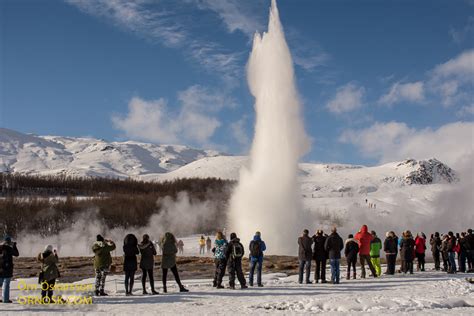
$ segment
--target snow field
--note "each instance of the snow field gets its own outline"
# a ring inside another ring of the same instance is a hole
[[[168,281],[168,294],[161,293],[157,296],[141,295],[140,275],[136,276],[134,296],[125,296],[122,275],[109,276],[106,289],[110,296],[94,298],[93,305],[69,306],[45,306],[21,305],[17,303],[0,305],[0,310],[3,315],[42,315],[46,313],[56,315],[181,315],[185,314],[200,315],[263,314],[299,314],[356,315],[374,314],[447,315],[472,315],[474,311],[474,286],[465,280],[466,274],[449,275],[431,270],[410,275],[383,276],[377,279],[360,279],[347,281],[343,278],[340,285],[322,284],[298,285],[296,275],[287,276],[281,273],[267,274],[263,276],[264,288],[250,288],[246,290],[232,290],[228,289],[218,290],[212,287],[212,280],[183,280],[190,293],[179,293],[172,277]],[[17,280],[11,283],[12,297],[15,301],[19,294]],[[93,278],[80,281],[80,283],[94,283]],[[34,283],[36,279],[27,279],[27,283]],[[341,275],[345,275],[345,267],[342,267]],[[158,281],[158,290],[161,291],[161,285]],[[226,275],[224,280],[226,284],[228,280]]]

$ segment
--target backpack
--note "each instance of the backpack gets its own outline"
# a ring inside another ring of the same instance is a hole
[[[244,255],[244,251],[243,246],[239,243],[235,243],[233,246],[232,257],[235,258],[240,258]]]
[[[252,257],[260,257],[262,253],[261,250],[260,242],[258,241],[252,241],[250,245],[250,253]]]

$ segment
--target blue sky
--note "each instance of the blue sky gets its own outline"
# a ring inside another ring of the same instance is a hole
[[[5,0],[0,2],[1,51],[0,70],[0,126],[41,135],[90,136],[112,140],[132,139],[160,143],[178,143],[204,148],[216,148],[232,154],[247,153],[252,138],[254,117],[253,100],[246,85],[245,68],[254,31],[265,31],[270,0],[137,0],[133,1],[43,0]],[[278,0],[280,15],[294,60],[298,87],[304,108],[305,129],[313,141],[311,150],[304,159],[311,161],[369,164],[411,157],[420,158],[437,156],[453,164],[462,157],[464,150],[473,148],[474,6],[472,1],[407,1]]]

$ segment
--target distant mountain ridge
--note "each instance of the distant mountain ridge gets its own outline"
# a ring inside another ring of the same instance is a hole
[[[15,172],[38,175],[61,175],[126,178],[130,177],[150,181],[170,180],[178,178],[199,178],[214,177],[235,180],[239,178],[240,169],[248,164],[249,157],[243,156],[227,156],[213,150],[202,150],[180,145],[160,145],[133,141],[113,142],[93,138],[49,136],[40,136],[25,134],[0,127],[0,172]],[[457,181],[459,177],[453,169],[433,158],[426,160],[418,160],[412,159],[371,167],[343,164],[321,164],[301,163],[299,176],[304,188],[306,183],[322,188],[326,187],[329,191],[346,192],[353,190],[359,192],[372,191],[384,183],[397,183],[401,185],[421,184],[450,183]]]
[[[15,172],[39,175],[60,175],[125,178],[132,177],[153,173],[165,173],[176,169],[201,158],[220,155],[219,151],[209,150],[201,150],[179,145],[159,145],[132,141],[118,142],[110,142],[100,139],[51,136],[40,136],[25,134],[0,127],[0,172]]]

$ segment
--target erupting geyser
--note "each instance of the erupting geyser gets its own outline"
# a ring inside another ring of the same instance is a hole
[[[276,1],[272,0],[269,17],[268,32],[261,35],[257,33],[254,38],[252,51],[247,66],[247,77],[250,90],[255,98],[256,121],[254,138],[251,150],[249,167],[241,170],[239,183],[232,197],[229,222],[231,228],[246,240],[257,230],[261,231],[270,253],[293,254],[296,248],[296,239],[303,223],[302,216],[300,187],[297,181],[298,161],[308,148],[308,139],[305,133],[300,113],[300,103],[294,80],[293,64],[280,21]]]

